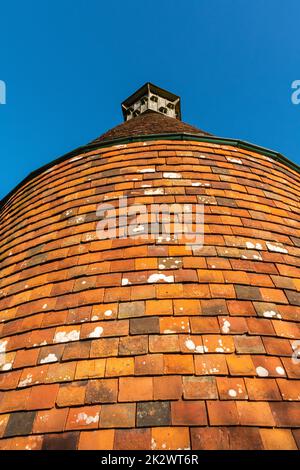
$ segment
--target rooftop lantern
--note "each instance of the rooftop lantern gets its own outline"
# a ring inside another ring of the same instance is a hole
[[[148,82],[139,89],[122,103],[122,110],[125,122],[126,121],[130,120],[139,115],[148,111],[153,111],[176,119],[181,120],[180,97],[168,91],[158,87]]]

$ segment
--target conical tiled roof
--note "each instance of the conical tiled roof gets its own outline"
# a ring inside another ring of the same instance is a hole
[[[150,110],[142,114],[111,129],[96,139],[92,141],[92,143],[103,142],[101,141],[116,139],[116,138],[148,135],[155,134],[165,134],[188,133],[203,136],[212,135],[191,125],[165,115]]]

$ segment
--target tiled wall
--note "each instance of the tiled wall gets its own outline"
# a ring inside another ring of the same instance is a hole
[[[262,155],[232,147],[195,142],[165,141],[161,140],[103,148],[62,162],[30,180],[14,193],[1,211],[0,266],[0,443],[0,449],[186,449],[264,449],[300,447],[300,363],[295,360],[300,338],[300,277],[299,273],[300,241],[300,179],[298,173]],[[197,250],[172,240],[98,239],[95,231],[97,222],[96,209],[100,202],[117,203],[117,197],[126,195],[130,203],[203,203],[205,210],[205,247]],[[169,177],[174,171],[179,177]]]

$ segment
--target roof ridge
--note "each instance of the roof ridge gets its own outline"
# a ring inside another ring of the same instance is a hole
[[[196,127],[179,120],[173,118],[156,112],[151,110],[148,110],[132,119],[119,124],[92,141],[89,143],[95,143],[122,137],[129,137],[139,135],[161,134],[174,133],[193,133],[205,136],[213,135],[208,132],[202,130]]]

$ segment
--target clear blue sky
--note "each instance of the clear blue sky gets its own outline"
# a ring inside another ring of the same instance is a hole
[[[181,0],[9,0],[0,4],[0,80],[5,80],[7,87],[7,105],[0,105],[0,141],[1,171],[0,199],[31,171],[67,152],[86,143],[122,121],[119,103],[147,80],[182,96],[183,120],[219,136],[240,138],[281,152],[294,161],[300,164],[300,107],[291,103],[291,83],[300,78],[300,0]]]

